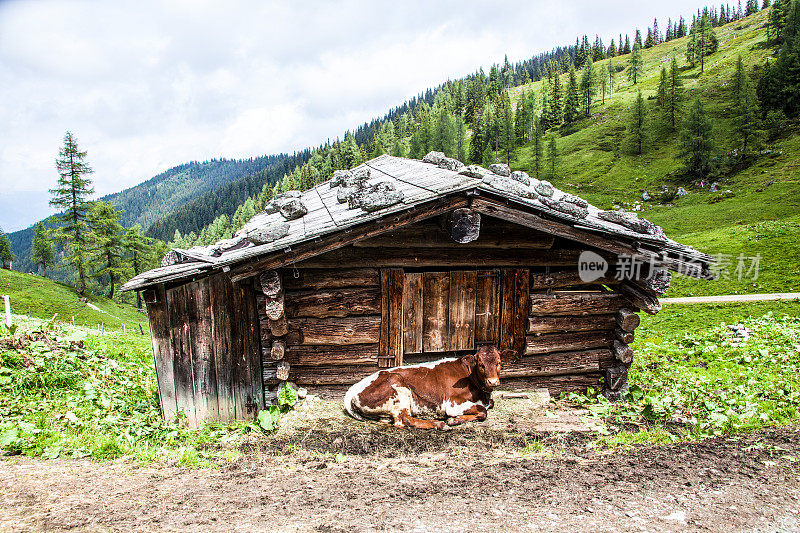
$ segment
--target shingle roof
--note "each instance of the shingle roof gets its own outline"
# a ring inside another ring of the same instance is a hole
[[[322,236],[406,210],[414,206],[456,193],[472,191],[502,198],[568,224],[576,228],[640,243],[651,249],[679,254],[706,267],[701,277],[707,277],[707,266],[713,261],[711,257],[667,238],[661,228],[631,214],[603,211],[570,194],[563,193],[546,182],[530,178],[525,173],[515,172],[509,178],[507,166],[494,164],[488,170],[473,166],[466,167],[454,160],[430,154],[423,161],[383,155],[362,164],[346,174],[357,181],[366,179],[364,185],[386,184],[376,188],[391,190],[401,201],[376,210],[366,209],[341,200],[351,190],[337,184],[343,174],[339,170],[333,180],[328,180],[305,192],[292,194],[307,210],[306,214],[290,221],[276,207],[287,198],[273,200],[265,211],[256,215],[231,238],[209,246],[169,252],[172,258],[160,267],[134,277],[123,286],[122,290],[137,290],[153,284],[193,277],[261,257]],[[261,244],[253,244],[255,234],[266,229],[281,238]]]

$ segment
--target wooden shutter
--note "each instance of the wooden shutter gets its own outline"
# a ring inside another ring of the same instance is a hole
[[[449,350],[470,350],[475,348],[475,319],[476,297],[476,271],[451,271],[450,276],[449,307]]]
[[[421,353],[423,350],[423,274],[419,273],[406,273],[404,276],[403,299],[403,353]]]
[[[423,351],[428,352],[442,352],[448,350],[449,316],[448,309],[450,286],[450,277],[448,272],[431,272],[423,274]]]
[[[502,301],[499,342],[499,350],[512,349],[519,355],[524,354],[525,342],[525,333],[530,303],[530,274],[528,269],[502,269]]]
[[[475,346],[494,345],[499,346],[499,335],[501,311],[501,294],[500,269],[482,270],[477,272],[476,281],[475,331]]]
[[[384,368],[401,365],[403,360],[403,294],[404,282],[402,269],[382,269],[381,274],[381,325],[378,360],[378,366]]]

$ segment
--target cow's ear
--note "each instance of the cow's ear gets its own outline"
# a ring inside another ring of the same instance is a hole
[[[473,354],[466,354],[468,355],[464,355],[461,359],[461,362],[467,367],[471,369],[475,367],[477,360],[476,356]]]
[[[502,363],[510,363],[518,361],[518,355],[516,351],[511,349],[507,349],[500,353],[500,358]]]

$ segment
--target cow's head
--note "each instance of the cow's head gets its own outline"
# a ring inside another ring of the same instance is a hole
[[[500,380],[501,360],[508,356],[506,352],[514,352],[511,350],[506,350],[501,354],[495,346],[481,346],[475,354],[466,355],[463,359],[464,363],[473,369],[473,375],[479,386],[485,390],[491,390],[500,384]]]

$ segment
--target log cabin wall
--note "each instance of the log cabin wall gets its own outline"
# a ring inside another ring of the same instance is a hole
[[[263,388],[258,321],[254,291],[251,284],[232,284],[227,274],[218,274],[188,283],[168,288],[162,284],[144,292],[149,318],[162,413],[166,420],[173,420],[180,411],[186,424],[193,427],[204,421],[252,420],[263,405]]]
[[[581,249],[566,241],[493,219],[485,220],[478,240],[464,245],[452,241],[437,221],[429,221],[333,251],[279,270],[285,325],[267,316],[268,303],[277,299],[257,290],[266,401],[272,400],[284,379],[306,387],[339,387],[349,385],[383,367],[457,355],[487,343],[517,350],[518,359],[503,363],[503,385],[518,388],[547,387],[554,393],[597,387],[601,377],[617,390],[625,387],[632,329],[622,331],[618,315],[625,310],[636,311],[628,299],[616,289],[615,280],[603,279],[588,285],[578,278],[577,263]]]

